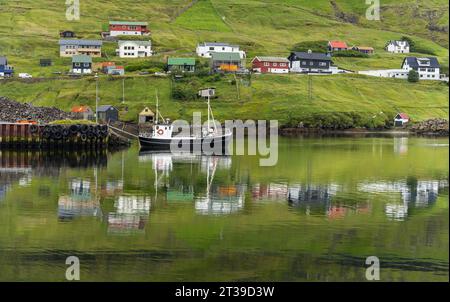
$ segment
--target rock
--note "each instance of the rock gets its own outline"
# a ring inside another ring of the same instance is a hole
[[[11,100],[5,97],[0,97],[0,122],[16,122],[22,120],[31,120],[43,123],[51,122],[57,120],[71,119],[75,119],[75,116],[73,114],[66,112],[54,107],[37,107],[27,103],[22,103]]]
[[[442,119],[431,119],[413,125],[410,127],[411,131],[416,133],[419,134],[430,134],[444,136],[448,136],[449,134],[449,124],[448,120]]]

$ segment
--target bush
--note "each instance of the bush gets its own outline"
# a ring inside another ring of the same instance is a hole
[[[193,100],[197,99],[197,95],[198,91],[192,85],[188,84],[178,84],[173,88],[172,92],[172,96],[174,99],[181,100]]]
[[[404,35],[401,39],[402,41],[406,41],[409,43],[410,47],[410,52],[415,52],[419,53],[432,55],[436,55],[436,54],[433,50],[426,47],[422,45],[416,43],[412,38],[405,36]]]
[[[328,41],[320,40],[316,41],[307,41],[298,43],[293,46],[291,50],[295,52],[308,52],[309,49],[313,52],[322,53],[327,53],[328,51]]]
[[[418,82],[419,80],[419,76],[418,72],[414,70],[410,70],[408,74],[408,81],[412,83]]]
[[[343,50],[341,51],[334,51],[333,54],[334,57],[351,57],[368,58],[369,56],[370,55],[354,50]]]

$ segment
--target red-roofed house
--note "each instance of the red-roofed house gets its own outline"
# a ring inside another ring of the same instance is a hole
[[[349,48],[346,43],[347,42],[339,41],[329,41],[328,44],[328,49],[331,51],[335,51],[348,50]]]
[[[395,116],[394,120],[394,124],[396,127],[400,127],[406,124],[410,121],[410,117],[405,113],[399,113]]]
[[[88,106],[84,105],[85,106],[74,106],[71,111],[76,117],[76,118],[86,120],[93,120],[94,118],[94,113],[92,109]]]

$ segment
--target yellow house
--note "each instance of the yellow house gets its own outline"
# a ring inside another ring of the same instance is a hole
[[[145,107],[139,114],[139,124],[148,123],[153,123],[155,114],[154,114],[152,110],[151,110],[147,107]]]

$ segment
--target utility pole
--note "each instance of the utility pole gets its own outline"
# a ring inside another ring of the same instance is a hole
[[[96,88],[96,98],[95,96],[96,104],[96,115],[95,113],[96,119],[96,123],[98,123],[98,78],[99,78],[97,73],[95,74]]]
[[[308,97],[309,101],[312,101],[312,87],[313,89],[312,84],[313,86],[312,80],[312,76],[310,75],[308,75]]]
[[[123,78],[122,81],[122,104],[126,103],[125,102],[125,78]]]

